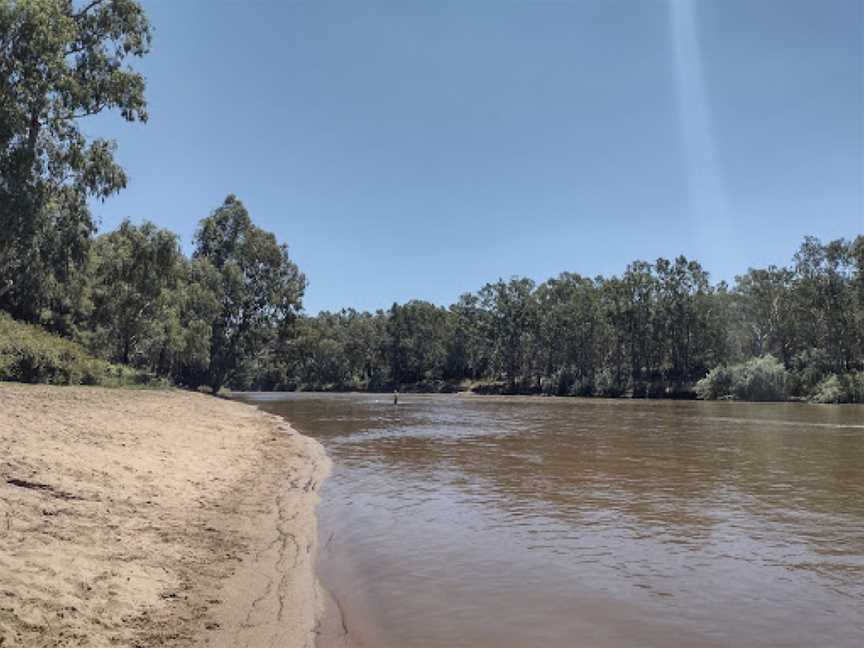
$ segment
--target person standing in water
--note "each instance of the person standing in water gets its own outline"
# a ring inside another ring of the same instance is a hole
[[[396,389],[394,389],[393,396],[393,404],[394,406],[398,405],[398,390]]]

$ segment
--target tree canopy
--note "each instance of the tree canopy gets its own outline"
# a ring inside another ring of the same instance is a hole
[[[852,241],[838,240],[825,244],[807,237],[788,268],[748,269],[731,288],[724,283],[714,284],[700,264],[684,257],[632,262],[620,276],[589,278],[567,272],[536,285],[530,279],[517,277],[489,283],[446,308],[416,300],[374,313],[361,313],[351,310],[301,318],[289,354],[298,360],[282,362],[258,387],[321,389],[452,389],[469,386],[482,391],[576,395],[694,397],[697,383],[712,370],[719,383],[699,391],[709,398],[728,388],[727,396],[822,398],[860,400],[855,380],[864,380],[864,294],[863,236]],[[771,387],[759,387],[757,383],[770,373]],[[787,375],[777,376],[776,363]]]
[[[115,143],[104,139],[88,139],[80,127],[81,120],[104,111],[115,110],[127,121],[147,121],[144,77],[123,64],[147,53],[152,38],[149,23],[139,3],[132,0],[91,0],[85,3],[68,0],[0,0],[0,276],[5,280],[0,305],[17,317],[52,325],[68,311],[62,288],[84,259],[94,225],[86,200],[107,197],[127,185],[126,175],[114,159]]]
[[[258,352],[274,340],[285,336],[300,309],[306,281],[304,276],[290,259],[287,246],[278,244],[273,234],[260,229],[253,224],[243,204],[233,195],[229,195],[221,206],[201,222],[196,238],[195,259],[208,262],[219,275],[219,296],[221,307],[213,326],[210,348],[209,384],[217,391],[232,373],[241,370],[243,363],[253,372],[258,362]]]

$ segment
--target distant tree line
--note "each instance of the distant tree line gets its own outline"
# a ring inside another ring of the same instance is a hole
[[[298,319],[294,334],[248,386],[265,389],[445,390],[468,386],[493,392],[650,397],[688,397],[698,393],[705,398],[781,399],[791,397],[861,401],[864,395],[864,238],[859,235],[854,241],[836,240],[824,245],[814,238],[806,238],[788,268],[752,269],[737,278],[734,287],[712,283],[700,264],[682,257],[630,264],[621,276],[589,278],[567,272],[537,285],[525,277],[490,283],[447,308],[416,300],[372,313],[349,310]]]
[[[87,201],[109,197],[126,186],[126,175],[114,159],[115,143],[87,137],[78,124],[89,116],[113,110],[129,121],[147,121],[144,78],[127,64],[147,53],[152,36],[148,20],[136,0],[0,0],[0,309],[20,321],[35,324],[67,340],[52,350],[46,337],[22,328],[1,366],[26,368],[26,376],[83,375],[85,371],[39,370],[44,358],[80,357],[79,346],[102,358],[181,385],[262,389],[449,390],[470,387],[479,391],[571,395],[777,399],[795,397],[827,401],[864,401],[864,238],[823,243],[807,237],[789,267],[749,270],[732,286],[713,284],[699,263],[683,258],[632,263],[621,276],[592,278],[566,273],[537,285],[525,277],[490,283],[446,308],[417,300],[372,313],[351,310],[302,316],[305,278],[273,235],[255,227],[242,203],[232,194],[198,225],[192,256],[183,255],[176,235],[155,225],[126,223],[99,237]],[[20,347],[35,339],[33,354]]]

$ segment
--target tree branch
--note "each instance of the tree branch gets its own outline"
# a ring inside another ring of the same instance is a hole
[[[78,18],[82,17],[87,14],[90,10],[99,5],[104,3],[107,0],[92,0],[89,4],[85,5],[82,9],[72,15],[73,18]]]

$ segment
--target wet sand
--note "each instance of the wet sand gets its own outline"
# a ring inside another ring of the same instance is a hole
[[[329,461],[320,444],[295,432],[283,420],[242,404],[179,391],[137,391],[0,384],[0,647],[129,646],[299,647],[315,645],[324,598],[315,576],[318,487],[329,471]]]

